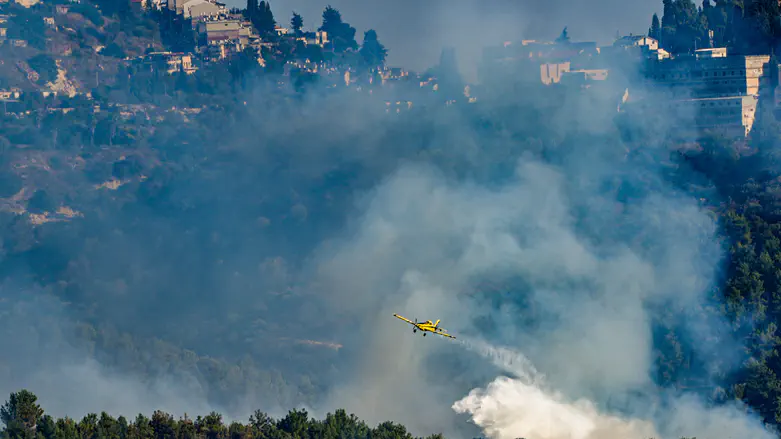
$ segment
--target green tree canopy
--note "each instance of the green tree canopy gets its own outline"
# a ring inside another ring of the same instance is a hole
[[[648,36],[657,40],[659,40],[660,36],[661,28],[660,21],[658,16],[655,12],[652,17],[651,25],[648,32]]]
[[[44,413],[43,409],[37,404],[37,396],[25,389],[11,393],[9,399],[0,409],[0,419],[5,426],[5,431],[6,435],[14,438],[35,438],[35,430]]]
[[[364,33],[364,37],[361,49],[359,51],[364,62],[369,66],[379,66],[384,64],[387,54],[387,50],[378,40],[376,30],[370,29]]]
[[[247,14],[248,18],[260,35],[265,36],[271,36],[275,35],[276,22],[275,20],[268,1],[262,0],[257,4],[257,0],[248,0]]]
[[[291,27],[296,34],[297,35],[300,33],[303,27],[303,17],[294,11],[291,20],[290,25],[291,23]]]
[[[318,30],[326,32],[335,52],[343,52],[349,49],[355,50],[359,47],[355,39],[356,29],[352,27],[347,23],[342,20],[341,12],[329,5],[324,10],[322,16],[323,21]]]

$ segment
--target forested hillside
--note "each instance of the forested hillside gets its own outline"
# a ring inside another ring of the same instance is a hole
[[[526,349],[571,391],[596,400],[609,410],[628,410],[621,397],[664,390],[691,392],[714,406],[742,399],[770,425],[781,423],[781,339],[777,332],[781,316],[781,170],[778,159],[779,128],[770,114],[745,146],[714,137],[684,151],[665,138],[663,113],[638,121],[614,110],[624,89],[587,94],[541,85],[506,91],[500,99],[445,105],[442,96],[420,88],[409,111],[387,111],[410,95],[369,82],[350,88],[325,77],[283,75],[284,53],[275,53],[263,67],[248,52],[190,74],[135,67],[122,61],[127,57],[188,44],[164,14],[109,7],[112,2],[82,1],[50,28],[44,22],[64,0],[26,8],[13,3],[0,5],[9,18],[8,38],[28,40],[28,47],[0,46],[0,89],[21,88],[20,98],[8,100],[0,112],[0,219],[2,225],[0,317],[0,392],[30,389],[53,416],[46,416],[30,392],[14,393],[1,413],[6,438],[186,438],[291,437],[412,438],[406,429],[431,433],[476,432],[455,422],[450,404],[497,373],[453,344],[410,344],[411,331],[384,323],[392,307],[439,315],[452,331]],[[655,386],[635,388],[595,372],[582,387],[566,380],[582,376],[567,367],[598,370],[627,362],[622,351],[546,355],[548,337],[558,326],[592,329],[612,314],[556,314],[564,305],[545,307],[536,292],[589,291],[609,310],[619,309],[636,286],[627,280],[618,297],[594,293],[615,281],[592,265],[623,251],[647,262],[667,302],[648,299],[624,331],[650,327],[650,365],[638,363],[635,373]],[[687,0],[665,1],[663,19],[655,18],[650,30],[673,53],[700,47],[713,29],[715,44],[764,53],[778,46],[778,4],[759,0],[696,5]],[[715,218],[717,236],[686,234],[673,208],[650,214],[648,205],[680,206],[681,216],[703,211]],[[405,290],[423,274],[433,279],[425,300]],[[367,410],[375,429],[335,408],[349,405]],[[329,416],[318,422],[295,407],[315,407]],[[706,300],[674,301],[702,287]],[[224,422],[212,407],[233,421],[261,409],[245,424]],[[536,256],[518,257],[507,237]],[[724,250],[719,256],[704,256],[697,245]],[[556,171],[553,177],[527,163]],[[355,59],[377,58],[365,51]]]

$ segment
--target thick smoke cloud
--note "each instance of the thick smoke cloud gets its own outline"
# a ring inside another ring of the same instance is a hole
[[[479,332],[474,320],[486,314],[494,314],[498,329],[490,334],[493,339],[508,342],[528,353],[555,388],[572,397],[603,401],[633,392],[654,392],[652,322],[657,316],[654,309],[669,306],[680,309],[697,307],[703,301],[720,254],[712,219],[689,198],[661,188],[625,206],[594,189],[615,170],[626,170],[631,164],[551,166],[533,159],[521,159],[514,182],[491,189],[474,184],[450,182],[429,167],[403,167],[374,192],[359,225],[342,244],[321,257],[320,269],[335,299],[348,312],[367,317],[364,329],[372,335],[363,367],[351,390],[339,389],[334,405],[345,404],[366,418],[391,416],[418,431],[429,431],[437,425],[448,425],[446,413],[437,409],[452,390],[451,384],[433,385],[427,373],[436,363],[435,351],[454,349],[440,340],[431,340],[423,347],[402,329],[387,322],[392,311],[420,318],[441,318],[451,331],[467,334]],[[481,400],[482,411],[473,414],[478,425],[493,400],[508,418],[545,392],[532,386],[520,389],[501,379],[489,386],[484,395],[472,394],[472,401]],[[610,416],[597,417],[597,407],[587,404],[579,409],[567,406],[557,394],[550,395],[551,415],[589,420],[602,425],[595,432],[623,432]],[[522,278],[527,291],[515,289],[510,297],[496,298],[497,292],[480,293],[467,287],[470,280],[489,274],[496,276],[514,275]],[[601,222],[600,235],[586,234],[582,222]],[[496,432],[495,437],[516,434],[515,424],[503,426],[513,433]],[[500,302],[499,310],[485,308],[488,299]],[[525,308],[516,303],[521,297],[528,302]],[[692,434],[703,425],[692,425]]]
[[[456,403],[453,409],[470,415],[489,437],[590,438],[656,434],[666,438],[700,435],[700,430],[725,439],[748,430],[760,437],[772,437],[757,420],[734,406],[710,410],[694,396],[659,389],[656,384],[654,330],[663,319],[685,319],[685,310],[703,310],[723,255],[713,219],[694,197],[679,192],[662,178],[661,166],[625,157],[623,147],[605,138],[582,137],[573,148],[547,152],[548,160],[521,156],[512,181],[489,185],[449,179],[430,166],[402,166],[365,197],[359,218],[337,243],[332,242],[315,258],[319,283],[345,314],[362,316],[355,329],[368,338],[356,377],[334,392],[329,406],[345,406],[374,423],[390,416],[419,433],[441,430],[454,434],[460,427],[442,404],[484,372],[469,371],[456,379],[442,379],[447,370],[440,361],[443,355],[458,355],[456,347],[442,340],[420,341],[389,317],[394,312],[421,319],[440,318],[451,331],[464,335],[475,334],[520,349],[542,372],[546,385],[501,377]],[[697,341],[722,332],[726,321],[684,321],[685,335]],[[561,429],[548,431],[521,415],[532,407],[546,407],[548,418],[562,421]],[[705,357],[719,349],[718,355],[735,365],[740,352],[696,342],[693,348]],[[480,279],[512,279],[500,286],[507,292],[481,290],[472,285]],[[570,122],[610,130],[586,113],[568,114]],[[710,427],[719,418],[719,430]]]
[[[571,97],[565,113],[548,115],[569,139],[538,154],[519,154],[527,146],[500,133],[486,134],[468,123],[471,112],[441,112],[422,123],[435,126],[420,143],[388,143],[390,129],[411,126],[390,124],[350,90],[328,98],[311,97],[288,107],[256,107],[247,118],[260,121],[245,133],[232,133],[222,148],[236,155],[208,180],[181,180],[170,189],[171,199],[218,209],[219,214],[169,217],[151,207],[120,224],[129,230],[114,234],[110,254],[83,276],[110,279],[108,271],[141,265],[146,280],[133,294],[104,299],[128,325],[152,326],[165,337],[165,326],[143,320],[151,303],[168,307],[160,315],[184,332],[207,327],[188,313],[194,309],[198,315],[263,308],[270,284],[293,284],[299,301],[268,305],[255,315],[279,327],[335,339],[347,347],[349,362],[329,384],[327,397],[311,410],[318,415],[342,406],[373,424],[389,419],[406,424],[416,435],[440,431],[453,437],[471,431],[464,413],[492,439],[536,433],[555,439],[574,433],[584,438],[656,431],[666,438],[710,432],[718,439],[749,427],[763,437],[756,420],[731,408],[711,410],[694,398],[657,390],[654,380],[654,328],[659,320],[702,307],[722,256],[714,221],[695,199],[674,189],[661,175],[661,166],[636,159],[615,138],[612,123],[592,99]],[[10,373],[1,381],[6,392],[29,385],[51,412],[80,416],[87,411],[112,410],[126,414],[162,409],[175,413],[203,413],[212,408],[205,390],[190,379],[189,370],[159,373],[151,380],[101,367],[67,336],[46,333],[45,329],[71,325],[74,318],[59,300],[36,306],[9,294],[10,312],[17,317],[3,322],[9,332],[27,323],[35,330],[28,336],[6,336]],[[356,162],[369,176],[349,194],[355,203],[341,212],[348,218],[342,227],[324,227],[315,234],[301,225],[280,235],[275,246],[258,240],[256,197],[225,196],[263,187],[263,198],[283,198],[295,184],[314,192],[333,158]],[[495,378],[508,368],[474,356],[468,346],[431,336],[423,339],[390,315],[395,312],[420,319],[441,319],[445,327],[461,338],[512,347],[517,358],[525,357],[540,373],[510,371],[511,378]],[[478,169],[482,156],[505,150],[515,169],[510,178],[464,178],[413,154],[420,147],[449,149],[449,158]],[[242,419],[256,407],[279,413],[283,400],[250,391],[236,397],[228,417]],[[269,249],[280,254],[306,236],[314,248],[305,264],[267,264]],[[547,407],[550,418],[567,420],[568,429],[549,431],[519,421],[519,413],[532,406]],[[719,331],[722,322],[683,322],[693,340]],[[284,141],[290,174],[264,175]],[[174,245],[191,234],[204,237],[181,246],[146,245],[144,233]],[[188,279],[193,290],[174,289],[178,279]],[[144,292],[165,280],[172,290]],[[514,130],[528,122],[509,115]],[[207,284],[199,287],[191,278],[194,270]],[[242,318],[232,327],[251,332]],[[722,357],[738,359],[736,351],[723,350]],[[242,350],[263,349],[252,343],[241,343]],[[523,375],[544,376],[544,381],[526,381]],[[572,136],[568,126],[588,127]],[[134,230],[128,225],[141,223],[150,226]],[[91,390],[72,397],[80,386]],[[499,286],[486,290],[484,280]]]

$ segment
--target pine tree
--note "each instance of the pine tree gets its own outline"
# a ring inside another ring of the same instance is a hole
[[[334,51],[338,52],[342,52],[348,49],[356,49],[358,46],[355,37],[356,29],[352,27],[347,23],[343,21],[340,12],[329,5],[325,9],[322,15],[323,20],[322,25],[317,29],[327,33],[333,45]]]
[[[258,0],[247,0],[247,5],[245,13],[246,18],[252,22],[254,22],[256,15],[257,17],[258,7]]]
[[[661,27],[658,15],[654,13],[652,18],[652,22],[648,32],[648,36],[657,40],[658,41],[661,36]]]
[[[273,34],[275,30],[276,24],[273,14],[267,1],[261,0],[257,8],[257,12],[253,18],[251,18],[252,23],[261,35],[266,35]]]
[[[568,43],[570,40],[567,27],[566,28],[565,26],[560,35],[555,41],[558,43]]]
[[[292,28],[296,35],[300,34],[301,30],[303,26],[303,20],[301,16],[294,11],[290,23]]]
[[[40,406],[37,403],[37,396],[25,389],[18,392],[11,393],[9,399],[0,409],[0,420],[6,427],[6,431],[0,436],[22,439],[32,439],[36,437],[36,427],[44,413]]]
[[[383,45],[378,40],[376,31],[370,29],[364,33],[364,37],[360,53],[365,63],[369,66],[378,66],[384,64],[387,55],[387,51]]]
[[[330,33],[334,33],[343,24],[341,15],[339,11],[329,5],[327,5],[322,14],[322,24],[318,30],[323,31]]]

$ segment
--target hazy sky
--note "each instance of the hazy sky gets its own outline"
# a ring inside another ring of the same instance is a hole
[[[389,1],[367,0],[271,0],[271,6],[278,22],[287,26],[293,9],[303,16],[305,29],[321,25],[321,12],[328,3],[340,10],[344,19],[357,29],[357,38],[360,43],[365,29],[374,28],[389,51],[388,64],[420,71],[436,63],[442,46],[449,45],[457,47],[460,66],[469,65],[479,57],[483,46],[522,38],[555,38],[564,26],[568,26],[570,36],[575,40],[597,41],[601,44],[610,44],[618,31],[623,34],[647,32],[653,13],[661,10],[661,1],[577,0],[403,0]],[[245,7],[246,0],[226,0],[229,6]]]

